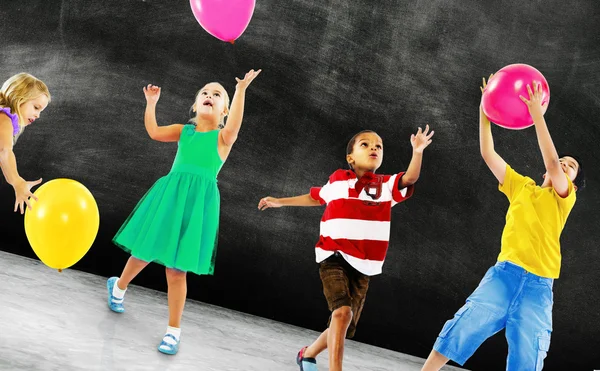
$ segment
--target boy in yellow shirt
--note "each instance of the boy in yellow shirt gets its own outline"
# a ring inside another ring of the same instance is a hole
[[[424,366],[423,371],[438,370],[451,359],[462,366],[486,339],[505,328],[509,349],[507,360],[507,370],[541,370],[550,344],[550,337],[552,330],[553,280],[559,277],[561,258],[559,238],[570,212],[576,201],[575,191],[584,187],[584,179],[579,161],[571,156],[559,158],[543,116],[547,106],[541,104],[541,85],[532,88],[528,85],[529,99],[520,97],[528,107],[534,122],[538,141],[546,169],[543,184],[538,187],[531,178],[518,174],[495,152],[490,122],[480,109],[480,146],[482,157],[499,182],[499,190],[505,194],[510,202],[502,238],[501,250],[497,263],[489,269],[477,288],[456,313],[453,318],[445,323]],[[487,84],[483,79],[483,88]]]

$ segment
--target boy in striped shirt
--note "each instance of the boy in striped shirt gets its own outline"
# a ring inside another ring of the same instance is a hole
[[[416,134],[411,135],[413,154],[407,171],[393,175],[379,175],[374,172],[381,166],[383,157],[383,140],[372,130],[358,132],[348,143],[346,157],[350,170],[337,170],[331,175],[327,184],[322,187],[312,188],[308,194],[289,198],[266,197],[260,200],[258,208],[262,210],[272,207],[291,206],[316,206],[327,204],[320,226],[320,237],[316,247],[316,260],[320,265],[320,275],[323,285],[323,290],[332,314],[329,321],[328,327],[312,345],[302,348],[296,357],[301,371],[317,371],[315,357],[325,349],[329,348],[329,370],[334,371],[342,370],[344,338],[352,338],[365,301],[370,277],[381,273],[388,246],[392,207],[410,197],[413,192],[413,185],[419,177],[424,149],[431,143],[434,132],[427,126],[423,132],[420,127]]]

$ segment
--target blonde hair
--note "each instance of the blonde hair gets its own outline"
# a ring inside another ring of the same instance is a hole
[[[230,99],[228,94],[226,90],[220,83],[216,82],[212,82],[205,85],[199,90],[198,91],[195,96],[195,102],[196,102],[199,95],[206,86],[210,84],[217,84],[223,88],[225,103],[225,107],[229,110]],[[220,129],[224,128],[225,124],[225,117],[223,117],[219,123],[219,129]],[[194,123],[192,124],[197,124],[197,116],[195,116],[190,118],[189,122]],[[193,104],[190,108],[190,116],[193,112],[194,105]]]
[[[0,107],[9,108],[13,114],[17,114],[19,121],[19,132],[12,138],[15,142],[24,129],[24,125],[23,118],[20,111],[20,106],[24,103],[37,97],[42,94],[46,94],[50,103],[51,97],[48,88],[45,83],[32,75],[27,73],[19,73],[6,80],[0,89]]]

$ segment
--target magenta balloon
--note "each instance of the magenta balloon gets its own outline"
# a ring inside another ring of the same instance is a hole
[[[519,94],[528,99],[530,98],[527,89],[528,84],[534,89],[534,84],[542,83],[542,103],[548,104],[550,97],[549,85],[541,72],[531,66],[524,64],[513,64],[500,69],[488,82],[482,97],[482,108],[484,113],[490,121],[502,127],[510,129],[523,129],[533,125],[533,119],[529,113],[527,105],[519,98]]]
[[[238,38],[246,29],[252,17],[255,6],[255,0],[190,0],[191,9],[196,19],[203,28],[211,35],[223,41],[232,42]]]

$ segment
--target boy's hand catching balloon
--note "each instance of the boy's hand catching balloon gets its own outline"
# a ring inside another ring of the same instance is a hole
[[[543,96],[542,88],[542,84],[533,82],[535,92],[532,92],[531,86],[528,83],[527,88],[529,96],[529,100],[524,97],[520,95],[520,99],[528,106],[529,112],[534,120],[535,121],[536,117],[543,117],[544,114],[547,108],[547,102],[542,104],[542,94]]]
[[[483,111],[482,101],[481,103],[480,101],[480,107],[479,105],[480,111],[480,119],[481,119],[485,120],[483,121],[489,123],[489,120]],[[484,91],[487,86],[487,83],[485,78],[486,77],[482,78],[482,86],[479,86],[483,96]],[[489,82],[493,76],[491,73],[487,81]]]

